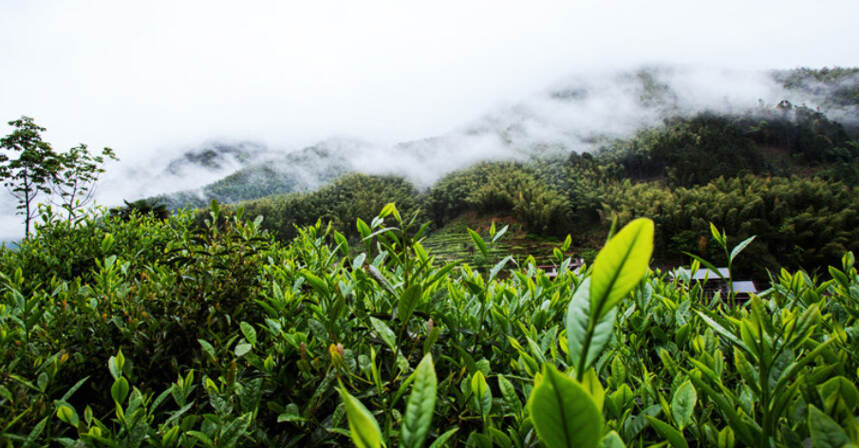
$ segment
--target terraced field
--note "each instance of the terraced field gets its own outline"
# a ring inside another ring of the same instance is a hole
[[[476,267],[484,267],[493,265],[508,255],[512,255],[515,262],[522,265],[529,256],[533,257],[538,266],[558,265],[558,261],[553,254],[553,249],[562,247],[563,239],[554,237],[540,236],[526,232],[523,225],[509,216],[479,216],[474,213],[467,213],[460,216],[441,228],[431,233],[422,245],[442,263],[463,260]],[[490,256],[490,260],[485,260],[467,232],[469,228],[479,233],[487,243]],[[563,256],[583,257],[590,260],[596,252],[572,247]],[[498,234],[507,225],[507,231],[491,244],[490,229],[494,221]]]

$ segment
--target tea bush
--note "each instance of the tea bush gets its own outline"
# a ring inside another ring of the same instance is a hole
[[[570,229],[564,224],[570,221],[571,215],[571,204],[562,192],[535,172],[535,166],[509,162],[481,162],[470,168],[449,174],[439,181],[427,192],[425,202],[431,217],[440,225],[445,223],[458,216],[465,211],[474,210],[485,213],[508,213],[528,226],[531,232],[557,234]]]
[[[251,217],[262,215],[266,217],[262,224],[262,228],[269,231],[282,241],[289,241],[297,235],[297,228],[313,224],[318,220],[332,223],[338,230],[350,236],[357,235],[354,228],[354,221],[359,218],[369,222],[386,203],[396,202],[404,212],[411,212],[418,209],[420,196],[415,187],[403,178],[395,176],[379,176],[359,174],[348,174],[337,179],[331,184],[309,193],[291,193],[238,203],[235,207],[243,207]]]
[[[740,260],[738,268],[743,274],[766,278],[766,270],[776,270],[780,267],[804,268],[810,271],[838,263],[845,251],[859,251],[859,189],[817,179],[765,177],[748,175],[736,178],[720,178],[700,187],[671,189],[652,184],[620,184],[606,190],[603,212],[606,216],[616,216],[622,224],[642,215],[653,218],[658,228],[656,249],[659,260],[682,260],[682,252],[693,252],[719,263],[726,262],[717,246],[707,243],[710,220],[740,240],[756,235],[756,241],[747,249],[752,256]]]
[[[75,225],[46,216],[38,234],[15,251],[0,249],[0,443],[6,446],[115,446],[192,447],[345,445],[523,447],[610,446],[833,447],[859,443],[857,375],[859,344],[859,277],[852,252],[844,255],[825,280],[800,272],[778,271],[769,290],[733,308],[733,297],[709,296],[683,272],[673,276],[648,269],[654,238],[653,222],[634,219],[611,239],[589,267],[573,273],[564,259],[554,280],[530,263],[516,266],[508,258],[481,272],[465,264],[439,265],[420,243],[428,227],[390,204],[376,218],[357,221],[358,247],[350,246],[346,236],[319,223],[299,229],[290,244],[281,244],[261,229],[261,220],[246,220],[214,204],[202,226],[188,213],[164,221],[135,215],[127,220],[96,214]]]

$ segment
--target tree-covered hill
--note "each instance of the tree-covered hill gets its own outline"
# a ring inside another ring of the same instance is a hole
[[[199,191],[186,191],[163,195],[153,198],[163,203],[170,209],[176,209],[184,207],[203,207],[213,199],[226,203],[230,203],[284,193],[308,191],[320,187],[352,169],[349,163],[338,149],[329,145],[317,145],[294,153],[282,154],[267,153],[254,162],[219,180],[204,186]]]
[[[641,72],[632,78],[644,106],[672,112],[666,119],[631,134],[593,136],[591,153],[519,138],[525,127],[487,128],[531,157],[478,162],[449,172],[427,186],[400,175],[358,173],[338,145],[320,146],[249,165],[229,178],[205,187],[203,196],[174,196],[176,207],[220,196],[234,202],[172,212],[152,201],[135,201],[113,210],[35,209],[35,233],[13,249],[0,246],[0,446],[133,447],[341,446],[351,443],[361,447],[632,447],[663,446],[846,447],[858,445],[859,283],[854,254],[859,252],[859,141],[827,112],[787,101],[734,113],[684,114],[662,73]],[[852,75],[797,71],[798,82],[842,83]],[[716,291],[694,277],[702,265],[725,277],[725,289]],[[747,298],[738,294],[733,279],[756,279],[762,291]],[[437,139],[407,144],[406,150],[433,148],[456,139]],[[200,152],[186,163],[215,164],[222,156]],[[558,101],[581,101],[590,93],[571,89]],[[429,162],[427,153],[407,160]]]

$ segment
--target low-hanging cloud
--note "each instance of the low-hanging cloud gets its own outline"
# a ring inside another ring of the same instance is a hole
[[[800,66],[859,65],[859,55],[854,50],[859,3],[842,1],[806,2],[722,2],[707,5],[676,1],[632,2],[610,5],[596,1],[567,2],[539,1],[518,5],[484,1],[417,4],[381,1],[350,3],[327,1],[294,3],[273,1],[242,2],[200,1],[176,2],[3,2],[0,8],[0,119],[4,122],[27,114],[49,129],[44,137],[60,151],[84,141],[94,148],[113,146],[123,161],[110,166],[98,200],[108,204],[164,192],[198,187],[219,178],[246,162],[226,163],[220,169],[188,169],[177,175],[165,171],[167,163],[210,142],[255,142],[272,154],[290,152],[333,137],[362,143],[341,153],[356,170],[403,173],[425,186],[445,172],[486,158],[523,158],[536,148],[586,149],[595,135],[626,135],[642,125],[657,124],[664,111],[640,101],[634,66],[658,64],[660,80],[671,86],[679,111],[710,109],[726,110],[759,100],[778,101],[779,93],[761,70]],[[838,11],[823,20],[813,20],[819,11]],[[0,232],[13,237],[20,232],[14,229]],[[15,206],[3,200],[6,212]]]

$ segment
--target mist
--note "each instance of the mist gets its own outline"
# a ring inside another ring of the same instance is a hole
[[[375,1],[352,4],[337,2],[171,2],[47,1],[0,3],[0,135],[10,132],[5,122],[26,114],[48,129],[43,138],[60,151],[85,141],[91,148],[114,147],[122,162],[107,165],[108,172],[99,188],[98,202],[107,205],[173,191],[199,188],[245,166],[324,142],[355,171],[402,174],[424,188],[445,173],[485,159],[524,159],[539,151],[590,151],[595,137],[628,135],[641,127],[656,124],[668,114],[687,114],[702,110],[733,111],[786,99],[786,94],[764,71],[802,66],[856,66],[859,7],[855,2],[722,2],[705,6],[686,2],[530,2],[518,5],[495,2],[434,2],[422,5]],[[218,167],[168,167],[183,155],[216,144],[254,144],[260,151],[250,160],[225,159]],[[655,67],[659,81],[669,86],[670,98],[655,105],[642,101],[636,74],[640,67]],[[15,204],[8,196],[0,207],[0,239],[21,237],[20,221],[10,217]],[[794,103],[814,105],[815,98],[794,98]]]

